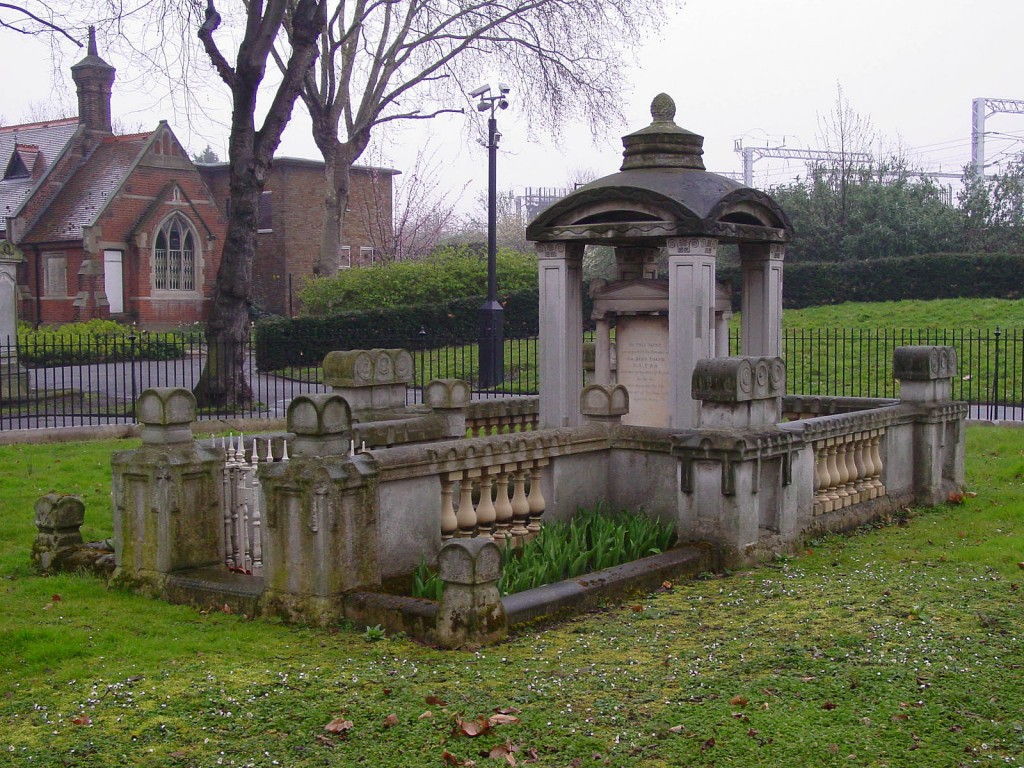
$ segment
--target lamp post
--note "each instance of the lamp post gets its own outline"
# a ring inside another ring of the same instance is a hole
[[[507,95],[510,89],[504,83],[488,83],[470,92],[470,96],[478,99],[477,108],[479,112],[489,112],[487,145],[488,153],[488,228],[487,261],[488,273],[487,297],[480,309],[478,352],[478,383],[481,388],[493,387],[504,381],[503,309],[497,297],[496,252],[496,155],[501,136],[497,129],[496,110],[508,108]]]

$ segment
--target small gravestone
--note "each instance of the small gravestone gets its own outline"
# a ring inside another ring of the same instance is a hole
[[[32,547],[32,560],[39,570],[46,572],[56,569],[67,554],[83,546],[83,541],[80,530],[84,520],[84,504],[80,497],[55,493],[49,493],[39,498],[35,505],[35,523],[38,531]]]
[[[438,612],[436,627],[438,644],[446,648],[457,648],[469,645],[482,645],[500,642],[507,636],[508,629],[506,617],[498,589],[498,581],[501,575],[501,552],[492,540],[480,538],[450,539],[440,550],[438,562],[438,575],[445,585]]]

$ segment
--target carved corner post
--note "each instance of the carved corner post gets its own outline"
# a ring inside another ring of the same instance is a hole
[[[434,379],[428,383],[424,389],[423,396],[424,402],[440,415],[444,423],[444,437],[453,438],[463,438],[466,433],[466,410],[471,400],[471,389],[468,382],[457,379]]]
[[[67,554],[74,551],[83,545],[80,529],[84,521],[84,505],[80,497],[53,493],[39,497],[35,505],[35,522],[37,529],[37,534],[32,547],[32,561],[36,568],[44,573],[59,569],[62,561]]]
[[[595,423],[620,424],[623,416],[629,412],[629,397],[628,390],[623,385],[592,384],[583,388],[580,397],[580,411],[587,422]]]
[[[288,411],[288,429],[296,435],[292,460],[262,465],[259,475],[265,496],[264,541],[264,613],[306,623],[326,625],[342,617],[344,591],[380,583],[375,461],[366,453],[347,458],[348,405],[337,394],[300,396],[294,399]]]
[[[893,376],[900,382],[900,398],[903,403],[914,406],[917,411],[914,426],[914,487],[916,502],[931,506],[944,502],[950,494],[961,490],[964,484],[965,426],[967,404],[952,401],[952,380],[957,372],[957,357],[955,348],[946,346],[905,346],[894,350]]]
[[[172,572],[222,563],[223,531],[218,489],[223,458],[219,451],[193,441],[191,424],[196,415],[196,403],[191,391],[178,388],[150,388],[141,393],[136,405],[136,417],[141,425],[142,446],[136,450],[116,453],[112,458],[112,491],[114,514],[115,583],[161,592],[167,576]]]
[[[701,402],[701,428],[675,435],[672,451],[679,461],[680,527],[695,539],[715,542],[725,562],[746,563],[773,552],[790,548],[796,535],[799,488],[793,482],[793,466],[801,444],[799,436],[777,428],[785,370],[779,358],[719,358],[700,360],[692,376],[692,395]]]
[[[483,645],[501,642],[508,634],[508,624],[497,585],[501,574],[501,557],[499,547],[488,538],[450,539],[441,549],[438,560],[438,573],[445,586],[437,615],[436,630],[438,644],[445,648],[458,648],[468,645]]]

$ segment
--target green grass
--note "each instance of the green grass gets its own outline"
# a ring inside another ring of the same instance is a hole
[[[0,753],[10,766],[289,766],[440,767],[444,750],[483,767],[505,764],[479,755],[502,741],[537,751],[536,766],[718,766],[894,766],[1021,765],[1024,752],[1024,572],[1016,564],[1024,559],[1024,430],[973,427],[968,432],[969,484],[978,495],[962,505],[911,514],[904,524],[813,542],[802,556],[730,576],[678,584],[670,591],[517,635],[507,644],[474,652],[438,652],[397,637],[375,640],[356,630],[318,631],[193,610],[106,589],[92,577],[28,575],[32,500],[48,490],[81,490],[87,498],[87,536],[109,535],[107,456],[124,443],[0,447],[0,601]],[[520,721],[474,739],[452,734],[453,718],[487,714],[497,707],[516,707]],[[346,738],[328,737],[322,726],[340,715],[354,723]],[[394,713],[399,725],[384,727],[384,717]],[[75,725],[71,720],[83,713],[91,724]]]
[[[854,302],[784,311],[783,323],[785,329],[837,328],[856,329],[894,328],[933,329],[1013,327],[1024,328],[1024,300],[986,299],[943,299],[939,300],[907,300],[891,302]]]

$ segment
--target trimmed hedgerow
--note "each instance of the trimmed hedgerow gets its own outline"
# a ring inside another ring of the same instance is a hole
[[[319,365],[326,354],[334,350],[378,348],[429,348],[465,344],[477,339],[479,332],[479,310],[484,297],[477,296],[438,303],[391,307],[355,312],[346,312],[321,316],[302,316],[295,318],[271,318],[257,323],[255,333],[257,362],[260,370],[276,370],[284,367]],[[503,298],[504,310],[504,333],[506,338],[523,338],[536,335],[538,330],[537,291],[533,290],[505,294]]]
[[[878,302],[908,299],[981,298],[1020,299],[1024,294],[1024,255],[1004,253],[966,254],[944,253],[860,261],[788,263],[785,268],[783,299],[785,308],[798,308],[854,301]],[[719,270],[719,279],[732,283],[737,303],[741,284],[740,269],[734,267]]]
[[[440,304],[486,293],[487,261],[485,256],[463,247],[446,249],[421,260],[347,269],[333,276],[309,280],[299,293],[303,315],[321,315],[429,304]],[[501,249],[496,258],[498,283],[503,294],[537,290],[537,256]]]
[[[25,365],[42,367],[115,362],[133,359],[140,360],[165,360],[179,358],[185,354],[186,341],[181,335],[166,333],[152,334],[108,320],[95,319],[85,322],[71,323],[55,328],[32,329],[24,325],[18,327],[18,359]]]

